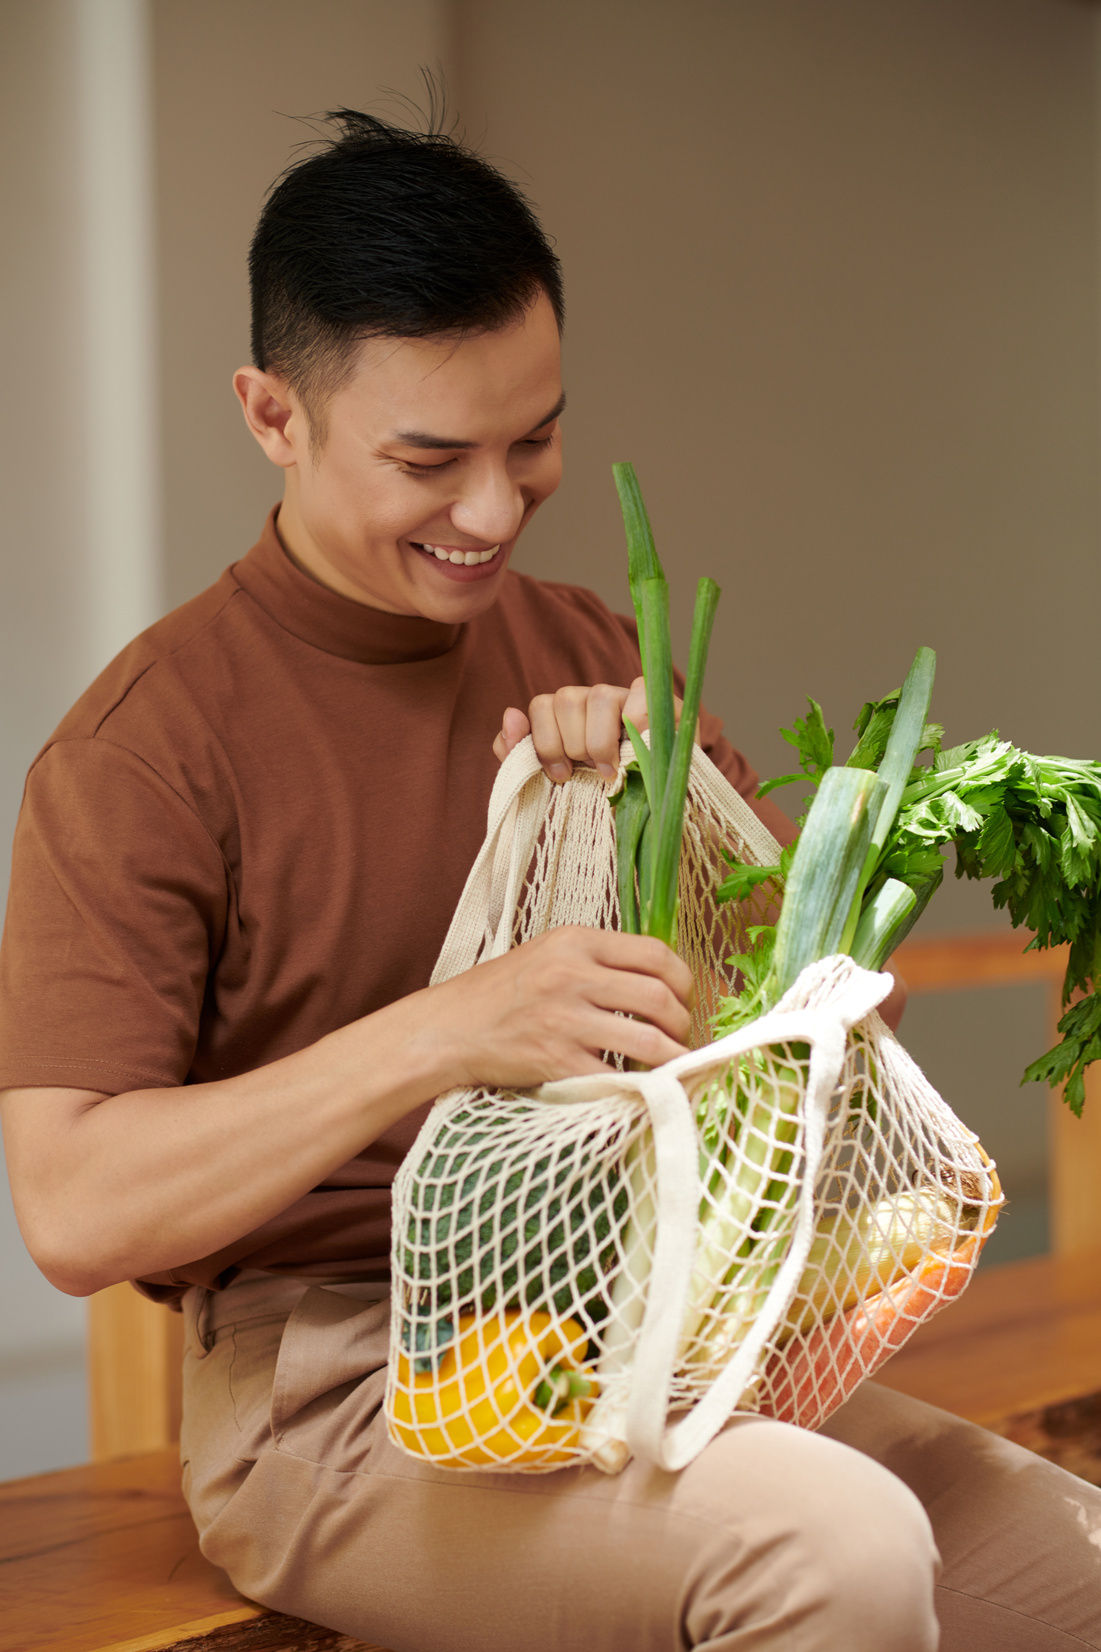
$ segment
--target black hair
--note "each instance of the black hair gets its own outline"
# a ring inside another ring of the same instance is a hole
[[[249,255],[253,365],[283,375],[303,403],[315,442],[324,438],[323,404],[352,371],[356,344],[366,337],[418,338],[492,331],[518,319],[542,289],[550,300],[560,327],[564,316],[560,263],[525,197],[498,170],[451,135],[438,130],[419,132],[394,126],[370,115],[341,107],[324,117],[340,134],[287,170],[272,188],[260,216]]]

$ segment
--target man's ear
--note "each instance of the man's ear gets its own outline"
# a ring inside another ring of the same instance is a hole
[[[304,413],[286,382],[279,376],[248,365],[238,369],[234,376],[233,385],[249,429],[271,461],[282,468],[288,468],[300,462],[308,452],[308,435]]]

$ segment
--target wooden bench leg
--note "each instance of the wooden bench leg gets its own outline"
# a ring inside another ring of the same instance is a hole
[[[177,1443],[180,1431],[183,1336],[182,1316],[144,1297],[125,1282],[96,1293],[90,1298],[88,1360],[91,1457],[94,1463],[161,1449]]]

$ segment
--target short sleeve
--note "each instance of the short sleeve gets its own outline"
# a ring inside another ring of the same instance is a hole
[[[148,1086],[174,1086],[185,1081],[194,1054],[207,977],[225,934],[230,885],[223,855],[197,815],[148,765],[130,751],[101,739],[59,741],[48,748],[30,773],[14,840],[12,875],[0,959],[0,1087],[65,1086],[111,1093]]]

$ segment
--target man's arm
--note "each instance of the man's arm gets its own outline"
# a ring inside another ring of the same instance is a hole
[[[9,1089],[0,1100],[6,1154],[17,1215],[29,1250],[46,1277],[69,1294],[84,1295],[124,1279],[162,1271],[217,1251],[287,1208],[413,1109],[450,1088],[464,1084],[523,1085],[602,1069],[597,1052],[607,1049],[652,1066],[683,1052],[692,986],[688,968],[659,942],[642,937],[571,927],[558,929],[454,979],[418,992],[252,1073],[201,1085],[133,1091],[117,1095],[62,1088]]]

